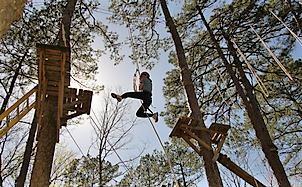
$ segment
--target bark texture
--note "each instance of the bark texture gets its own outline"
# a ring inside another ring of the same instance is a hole
[[[186,62],[185,54],[182,43],[177,30],[173,22],[165,0],[160,0],[161,6],[166,20],[166,24],[170,30],[174,43],[176,51],[180,72],[180,76],[183,86],[187,100],[190,112],[190,117],[200,121],[200,127],[206,127],[203,119],[203,115],[200,110],[193,85],[191,77],[191,72],[188,67],[187,60]],[[209,186],[210,187],[221,187],[223,186],[220,174],[216,162],[211,161],[214,155],[213,152],[203,148],[200,146],[202,151],[198,154],[202,155],[206,174]],[[210,138],[208,133],[202,131],[201,133],[195,134],[200,138],[209,145],[211,144]]]

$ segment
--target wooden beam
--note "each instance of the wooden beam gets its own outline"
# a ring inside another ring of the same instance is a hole
[[[188,129],[186,128],[182,128],[185,132],[189,134],[190,136],[196,140],[204,147],[209,150],[212,150],[212,147],[199,138],[198,136],[193,133]]]
[[[228,158],[227,157],[226,155],[220,154],[219,155],[218,162],[220,163],[234,173],[240,177],[251,185],[255,187],[265,187],[265,185],[264,185],[252,176],[250,175],[238,166]]]
[[[36,92],[37,88],[38,87],[35,87],[33,88],[26,94],[21,98],[14,104],[5,111],[0,115],[0,121],[2,121],[4,117],[5,117],[15,109],[22,103],[30,96],[34,93]]]

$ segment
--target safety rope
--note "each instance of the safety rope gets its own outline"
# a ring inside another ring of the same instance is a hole
[[[302,47],[302,39],[300,38],[288,27],[287,26],[282,20],[282,19],[277,16],[272,10],[273,9],[269,9],[270,12],[283,24],[294,37],[300,44]]]
[[[126,165],[125,163],[119,155],[113,146],[106,137],[100,128],[95,121],[91,116],[90,114],[89,117],[91,119],[95,126],[99,131],[105,139],[111,148],[115,153],[116,155],[122,163],[126,169],[129,174],[134,178],[139,185],[140,187],[141,185],[138,180],[129,169]],[[97,120],[97,117],[93,110],[91,108],[93,115],[94,113],[94,115]]]
[[[250,26],[260,40],[269,52],[271,55],[275,60],[280,67],[291,80],[293,80],[293,79],[289,73],[286,69],[281,63],[277,57],[275,55],[269,48],[266,44],[258,34],[252,26],[250,23]]]
[[[151,125],[159,141],[162,148],[163,149],[168,162],[173,175],[174,179],[176,183],[177,187],[180,187],[178,181],[176,177],[176,175],[173,168],[170,160],[165,148],[164,147],[164,146],[155,127],[152,121],[151,120],[149,115],[148,115],[146,110],[144,106],[142,105],[146,114]]]
[[[138,59],[136,51],[134,47],[134,41],[132,32],[130,24],[129,18],[127,18],[128,25],[130,38],[131,40],[132,51],[134,55],[136,65],[136,69],[133,76],[133,89],[136,93],[137,91],[137,86],[136,82],[137,80],[137,76],[136,74],[137,72],[139,77],[140,73]]]
[[[88,161],[92,163],[94,165],[96,166],[94,167],[97,167],[96,163],[95,163],[88,157],[89,158],[86,157],[78,144],[68,129],[66,125],[65,128],[69,134],[75,144],[81,153],[84,158]],[[86,169],[85,171],[86,175],[89,176],[87,172],[86,173]]]
[[[239,48],[236,43],[232,38],[231,40],[234,44],[236,46],[237,52],[241,55],[251,72],[255,78],[262,91],[265,95],[267,98],[269,95],[269,93],[266,87],[262,81],[254,70],[252,66],[250,64],[245,56]]]
[[[148,115],[146,110],[144,106],[142,105],[145,112],[152,127],[159,141],[161,146],[164,151],[165,155],[170,167],[172,173],[175,181],[177,185],[177,187],[180,187],[174,171],[170,160],[162,142],[154,125],[151,120],[149,115]],[[130,22],[128,17],[128,24],[130,36],[131,40],[132,50],[134,54],[136,65],[136,70],[134,75],[135,77],[137,71],[139,75],[140,75],[138,59],[136,52],[134,48],[134,42],[132,32],[130,25]],[[133,78],[133,86],[134,84],[134,77]],[[142,101],[140,101],[141,103],[142,104]],[[134,86],[132,87],[137,87],[135,86]]]

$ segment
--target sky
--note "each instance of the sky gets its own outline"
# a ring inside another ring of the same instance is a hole
[[[118,65],[114,65],[114,61],[110,60],[107,54],[101,57],[98,63],[99,69],[98,68],[99,74],[96,76],[98,85],[104,85],[105,89],[109,87],[121,86],[124,91],[133,91],[132,84],[132,80],[136,67],[128,57],[131,53],[131,49],[125,46],[121,53],[125,54],[125,59]],[[162,150],[160,143],[148,119],[142,119],[140,124],[134,127],[131,133],[132,133],[133,141],[126,147],[131,147],[132,149],[125,151],[118,151],[119,155],[123,160],[127,160],[132,157],[136,157],[140,152],[141,148],[147,143],[147,148],[143,154],[150,153],[155,149]],[[168,63],[168,54],[163,52],[162,53],[160,61],[152,70],[147,70],[141,67],[139,72],[148,71],[151,77],[153,85],[153,95],[152,97],[153,101],[150,107],[153,112],[159,112],[164,111],[164,106],[165,100],[163,96],[162,89],[164,85],[163,80],[166,76],[166,72],[174,67]],[[91,144],[91,138],[94,133],[94,131],[87,120],[85,124],[74,127],[68,127],[68,129],[83,153],[86,154]],[[169,135],[172,129],[168,128],[164,122],[164,119],[159,116],[159,120],[157,123],[153,123],[162,143],[169,140]],[[117,31],[121,38],[128,37],[130,36],[129,30],[125,26],[113,25],[109,25],[109,30]],[[67,148],[79,152],[78,147],[68,133],[67,133],[60,137],[60,140],[68,144]],[[94,95],[92,101],[92,110],[96,112],[100,104],[100,100],[99,96]],[[97,37],[93,46],[94,49],[103,49],[101,38]],[[132,108],[134,117],[137,109],[140,105],[140,100],[133,100]],[[113,163],[119,162],[118,158],[115,154],[109,157],[109,161]],[[106,21],[103,18],[108,15],[100,13],[95,15],[98,16],[106,25]],[[90,153],[95,156],[98,151],[90,149]],[[106,7],[105,3],[103,8],[101,5],[102,13]],[[76,85],[76,84],[71,87],[81,87],[81,85]],[[87,119],[87,114],[82,116]],[[80,153],[79,156],[83,156]],[[164,25],[162,25],[164,30]]]
[[[99,68],[99,74],[96,76],[98,85],[104,85],[105,89],[109,87],[121,86],[124,91],[132,91],[132,76],[136,69],[136,65],[132,64],[131,60],[127,56],[131,53],[131,49],[125,47],[122,51],[126,56],[124,60],[118,65],[114,65],[114,61],[110,60],[107,55],[102,56],[98,62]],[[128,146],[134,149],[123,151],[119,151],[119,155],[123,160],[127,160],[132,157],[139,154],[141,148],[146,141],[148,146],[144,153],[150,153],[155,149],[162,150],[162,148],[151,125],[147,119],[143,119],[141,123],[133,128],[132,134],[133,140]],[[146,70],[140,66],[140,71],[147,71],[150,73],[153,84],[153,102],[151,108],[154,112],[160,112],[165,110],[164,107],[165,100],[163,96],[162,89],[164,85],[163,80],[166,76],[166,72],[174,67],[168,63],[168,54],[163,52],[162,51],[160,62],[154,66],[153,70]],[[91,126],[87,115],[82,116],[87,119],[84,124],[73,127],[67,127],[83,153],[88,154],[88,148],[93,156],[97,154],[96,150],[90,149],[89,148],[94,131]],[[154,124],[162,142],[169,141],[169,135],[172,129],[168,128],[164,122],[163,118],[159,117],[159,122]],[[129,37],[129,31],[125,26],[109,25],[109,30],[118,31],[120,38]],[[67,148],[79,152],[79,150],[75,143],[69,135],[70,134],[63,134],[60,139],[64,142],[68,144]],[[100,97],[94,94],[92,101],[92,110],[96,112],[100,104]],[[103,13],[96,14],[101,21],[106,24],[104,17],[108,16],[105,10],[108,4],[103,4],[101,7]],[[98,49],[103,49],[101,38],[96,38],[93,48]],[[132,108],[133,110],[133,116],[135,116],[135,111],[140,105],[140,101],[134,100]],[[120,161],[116,155],[109,156],[109,161],[113,163],[113,164]],[[198,187],[208,186],[206,179],[203,179],[198,185]],[[298,57],[301,48],[294,51],[294,56]],[[81,87],[81,85],[75,85],[72,87]],[[163,32],[165,31],[163,24]],[[176,9],[180,7],[177,5]],[[170,34],[168,33],[161,33],[164,34]],[[83,156],[80,153],[79,156]]]

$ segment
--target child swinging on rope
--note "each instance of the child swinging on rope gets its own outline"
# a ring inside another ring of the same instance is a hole
[[[111,95],[114,99],[115,97],[119,102],[123,99],[128,98],[132,98],[139,99],[143,100],[143,102],[139,109],[137,110],[136,115],[138,117],[146,118],[147,117],[152,117],[156,123],[158,120],[158,113],[153,113],[149,108],[152,102],[152,80],[150,79],[150,75],[146,72],[142,72],[140,76],[139,92],[127,92],[121,95],[118,95],[114,93],[111,93]],[[147,109],[152,112],[152,114],[148,113],[147,114]]]

